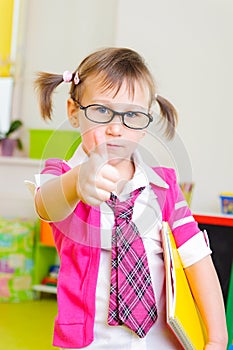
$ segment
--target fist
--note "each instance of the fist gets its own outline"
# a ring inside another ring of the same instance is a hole
[[[94,134],[94,147],[92,152],[90,153],[88,161],[80,165],[78,174],[77,183],[77,192],[79,199],[88,204],[94,206],[100,205],[103,202],[109,199],[111,192],[116,190],[118,181],[120,180],[120,176],[118,170],[113,166],[108,163],[108,155],[105,137],[100,130],[96,130]]]

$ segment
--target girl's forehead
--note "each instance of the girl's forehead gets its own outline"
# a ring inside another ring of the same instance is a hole
[[[96,76],[88,77],[85,81],[82,91],[82,97],[86,99],[87,98],[93,100],[102,100],[111,101],[117,103],[129,103],[139,105],[147,106],[149,102],[150,98],[150,94],[148,86],[144,83],[135,80],[133,84],[126,79],[119,84],[115,85],[105,79],[101,76]]]

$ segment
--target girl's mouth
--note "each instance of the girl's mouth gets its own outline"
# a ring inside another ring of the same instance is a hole
[[[109,143],[107,143],[107,148],[112,149],[116,149],[124,147],[122,146],[124,145]]]

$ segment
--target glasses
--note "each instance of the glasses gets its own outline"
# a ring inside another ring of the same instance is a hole
[[[111,122],[114,118],[117,115],[121,116],[122,121],[123,125],[131,129],[139,130],[147,128],[149,124],[153,121],[152,115],[139,111],[135,111],[117,112],[110,108],[100,104],[93,104],[86,106],[82,106],[78,101],[74,100],[79,106],[81,110],[83,110],[85,115],[87,119],[95,123],[102,124],[106,124]]]

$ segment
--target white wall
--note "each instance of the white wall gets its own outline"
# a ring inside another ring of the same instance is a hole
[[[66,120],[65,102],[68,86],[59,88],[54,100],[56,120],[48,125],[41,121],[32,85],[35,72],[41,70],[62,73],[65,69],[73,70],[84,56],[97,48],[110,45],[127,46],[136,49],[145,57],[157,80],[159,93],[172,101],[179,111],[180,119],[177,138],[173,143],[166,144],[151,131],[143,147],[153,160],[176,167],[181,180],[192,179],[196,184],[192,206],[195,211],[219,211],[218,195],[220,191],[233,191],[233,166],[231,160],[231,152],[233,148],[232,134],[233,120],[231,104],[232,98],[232,78],[233,46],[232,42],[233,22],[233,4],[231,0],[147,0],[143,2],[139,0],[39,0],[28,0],[27,26],[24,51],[25,70],[20,83],[20,92],[21,100],[20,115],[23,119],[27,128],[55,128]]]
[[[183,147],[178,148],[184,158],[187,150],[190,161],[187,166],[190,167],[191,161],[192,179],[196,184],[193,198],[192,207],[194,211],[216,211],[220,210],[218,195],[222,191],[233,191],[233,166],[232,161],[233,140],[232,136],[233,124],[232,99],[233,57],[233,42],[232,38],[233,28],[233,2],[229,0],[162,0],[145,0],[142,4],[141,0],[119,0],[116,45],[133,47],[143,55],[150,66],[157,80],[159,93],[173,102],[178,109],[180,118],[178,133],[179,137],[183,142]],[[188,173],[186,165],[180,166],[180,159],[177,165],[180,176],[186,178]],[[150,149],[156,154],[156,141],[150,143]],[[170,163],[177,163],[175,158]],[[169,149],[173,145],[168,145]]]
[[[67,0],[21,0],[27,3],[27,8],[24,15],[26,23],[24,30],[24,42],[19,59],[24,61],[22,69],[23,73],[16,79],[16,93],[19,107],[14,109],[15,117],[18,109],[21,117],[24,121],[26,128],[50,128],[55,129],[59,126],[62,126],[66,120],[66,101],[68,96],[69,84],[59,87],[54,96],[54,121],[46,123],[41,119],[35,93],[33,89],[33,82],[38,71],[45,71],[62,74],[66,70],[74,71],[85,56],[94,50],[103,46],[113,45],[115,38],[116,6],[117,0],[97,0]],[[29,133],[25,133],[26,138]],[[67,124],[64,128],[68,128]]]

